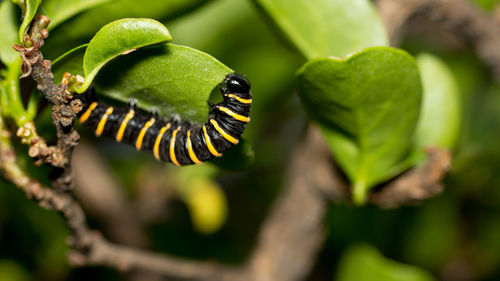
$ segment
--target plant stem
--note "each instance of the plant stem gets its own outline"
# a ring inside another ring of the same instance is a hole
[[[367,193],[367,185],[365,181],[363,180],[357,180],[354,184],[352,190],[353,188],[353,203],[358,206],[364,205],[366,203]]]

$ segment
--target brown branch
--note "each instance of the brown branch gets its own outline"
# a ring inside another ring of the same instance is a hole
[[[428,161],[419,167],[414,168],[400,176],[386,185],[382,188],[372,193],[370,197],[370,203],[386,208],[392,208],[399,207],[403,205],[415,204],[424,200],[430,198],[439,193],[443,190],[443,186],[440,182],[449,170],[451,165],[451,157],[449,151],[435,148],[428,149]]]
[[[76,197],[89,215],[98,221],[107,237],[115,242],[130,246],[147,247],[147,236],[143,229],[136,212],[132,205],[123,193],[124,188],[117,183],[112,176],[111,172],[98,153],[89,143],[82,142],[74,151],[73,167],[75,174],[76,187],[74,191]]]
[[[59,193],[44,186],[38,181],[31,179],[27,173],[20,167],[14,150],[11,144],[10,137],[10,133],[4,126],[3,119],[0,117],[0,170],[3,176],[26,194],[27,197],[37,202],[41,207],[52,210],[58,211],[63,217],[74,237],[76,237],[78,242],[75,246],[81,249],[86,249],[88,245],[86,237],[88,236],[88,230],[85,223],[85,216],[81,208],[73,199],[70,195],[63,193]]]
[[[289,281],[302,280],[309,272],[326,235],[323,225],[323,218],[326,212],[327,204],[326,193],[335,198],[343,198],[348,192],[345,185],[334,174],[330,173],[331,159],[318,130],[313,128],[297,149],[292,159],[283,193],[278,200],[263,224],[258,244],[250,260],[242,268],[232,268],[209,262],[194,262],[111,244],[98,236],[93,236],[91,250],[84,253],[74,253],[72,257],[74,263],[81,265],[104,265],[124,270],[136,270],[156,272],[175,279],[186,280],[212,280],[231,281],[276,280]]]
[[[500,25],[493,15],[489,15],[480,10],[467,0],[378,0],[377,5],[383,20],[388,30],[393,43],[399,42],[403,28],[404,23],[410,19],[412,15],[422,15],[428,19],[442,25],[474,47],[478,57],[482,60],[484,64],[489,66],[496,78],[500,79],[500,52],[498,48],[500,45]]]
[[[92,238],[91,252],[73,252],[70,257],[73,264],[82,266],[93,265],[106,266],[117,269],[121,271],[138,271],[153,272],[178,280],[216,280],[225,281],[248,280],[243,278],[244,276],[240,270],[222,266],[212,262],[199,262],[187,260],[127,247],[114,244],[108,242],[98,235],[94,235]]]
[[[72,171],[70,166],[72,151],[74,147],[78,144],[79,136],[77,132],[73,129],[73,120],[76,113],[82,107],[77,100],[70,102],[72,96],[66,91],[67,85],[63,83],[59,85],[54,84],[51,69],[51,62],[43,59],[43,54],[39,51],[48,35],[46,28],[51,20],[44,16],[38,16],[32,23],[30,31],[25,37],[23,41],[23,45],[14,45],[14,49],[19,52],[23,60],[23,77],[31,76],[35,80],[37,87],[52,104],[52,117],[57,133],[57,145],[54,147],[47,146],[44,140],[34,133],[32,138],[30,138],[30,155],[36,159],[61,169],[59,174],[53,181],[53,185],[55,189],[61,191],[73,189]],[[26,128],[33,132],[34,128]]]
[[[321,132],[312,126],[308,132],[305,139],[297,148],[291,159],[283,191],[263,224],[256,249],[250,263],[251,280],[271,281],[276,280],[290,281],[295,280],[302,280],[306,277],[314,263],[316,256],[324,241],[326,234],[323,224],[323,218],[327,209],[327,199],[324,193],[328,193],[331,198],[343,198],[348,192],[343,182],[332,172],[331,157],[322,139]]]

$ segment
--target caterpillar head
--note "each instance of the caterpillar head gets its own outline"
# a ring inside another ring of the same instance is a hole
[[[250,89],[250,84],[247,78],[244,76],[238,73],[231,73],[226,76],[224,83],[229,91],[232,93],[249,93]]]

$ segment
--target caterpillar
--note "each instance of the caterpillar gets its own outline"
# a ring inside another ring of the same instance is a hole
[[[192,164],[200,164],[215,157],[219,157],[237,143],[250,119],[249,115],[252,101],[252,96],[250,92],[250,84],[246,77],[237,73],[229,73],[218,87],[223,97],[223,101],[217,104],[210,104],[210,113],[207,122],[201,125],[182,122],[175,117],[165,122],[155,114],[146,114],[139,112],[132,102],[128,107],[114,107],[85,96],[80,98],[83,104],[83,108],[77,115],[84,126],[94,131],[97,136],[106,136],[114,138],[118,142],[126,143],[133,146],[140,151],[151,151],[157,160],[173,163],[178,166]]]

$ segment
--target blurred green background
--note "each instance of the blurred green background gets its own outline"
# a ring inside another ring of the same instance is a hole
[[[209,259],[231,264],[241,264],[249,255],[257,237],[259,227],[273,201],[279,194],[291,153],[307,127],[306,115],[295,92],[295,71],[306,61],[268,22],[250,1],[245,0],[175,1],[168,7],[155,0],[132,1],[122,0],[96,7],[78,14],[52,30],[43,52],[52,60],[74,46],[87,42],[101,25],[118,18],[139,16],[155,18],[166,24],[174,39],[173,43],[190,46],[210,54],[231,68],[246,75],[252,83],[254,99],[250,124],[243,137],[253,148],[254,160],[242,170],[234,171],[218,168],[213,165],[179,168],[155,162],[153,157],[107,139],[96,139],[88,130],[79,130],[110,169],[111,173],[126,194],[146,231],[149,247],[156,251],[193,259]],[[330,206],[325,222],[328,230],[328,237],[308,281],[331,280],[381,280],[500,280],[500,107],[500,86],[465,44],[441,34],[444,30],[430,23],[418,21],[406,34],[401,47],[414,55],[425,51],[440,58],[452,72],[462,99],[462,121],[458,146],[453,153],[453,168],[445,180],[445,192],[415,207],[405,207],[394,210],[381,210],[375,207],[353,207],[341,204]],[[57,213],[42,210],[2,178],[0,185],[0,281],[48,280],[124,280],[122,275],[105,268],[71,268],[66,259],[68,249],[64,241],[69,232]],[[54,136],[49,113],[46,107],[40,113],[36,122],[41,134],[48,137]],[[145,206],[151,188],[164,195],[164,200],[154,205],[162,211],[150,214]],[[492,12],[499,0],[475,0],[476,4],[487,13]],[[31,167],[32,171],[45,181],[48,169]],[[89,214],[90,225],[97,229],[104,228]],[[91,18],[94,25],[80,25]]]

